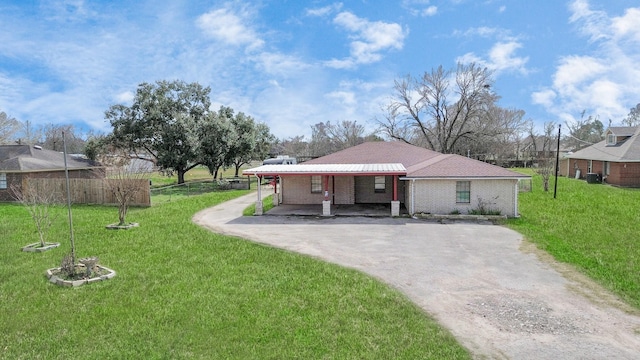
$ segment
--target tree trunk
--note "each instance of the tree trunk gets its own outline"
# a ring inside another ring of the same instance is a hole
[[[185,171],[183,170],[179,170],[177,171],[178,179],[178,184],[183,184],[185,182],[184,178],[185,174]]]

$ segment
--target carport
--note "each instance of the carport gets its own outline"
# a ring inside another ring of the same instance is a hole
[[[281,178],[280,186],[274,186],[274,205],[279,205],[284,193],[288,191],[293,199],[298,196],[300,204],[322,204],[322,216],[330,216],[332,212],[332,204],[336,204],[336,199],[340,199],[340,204],[354,204],[357,191],[354,181],[355,177],[382,177],[391,179],[391,192],[390,196],[391,216],[399,216],[400,210],[400,201],[398,197],[398,187],[399,177],[407,174],[406,168],[401,163],[375,163],[371,164],[306,164],[284,165],[265,165],[243,171],[243,175],[253,175],[257,177],[260,184],[263,177]],[[256,206],[256,215],[262,215],[262,196],[260,187],[258,187]],[[287,178],[291,186],[287,186]],[[383,190],[387,191],[382,183]],[[309,183],[304,179],[309,178]],[[319,182],[314,184],[314,179]]]

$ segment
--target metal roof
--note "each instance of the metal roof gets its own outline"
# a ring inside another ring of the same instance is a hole
[[[243,175],[254,175],[258,176],[273,175],[371,175],[406,175],[406,169],[401,163],[343,164],[305,164],[285,165],[265,165],[249,169],[243,171]]]

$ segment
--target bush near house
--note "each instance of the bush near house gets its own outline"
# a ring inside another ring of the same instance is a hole
[[[640,190],[619,188],[598,184],[589,184],[582,180],[569,179],[562,177],[558,178],[557,198],[553,199],[553,176],[549,192],[542,191],[542,178],[538,175],[534,175],[532,192],[519,194],[520,219],[508,220],[508,226],[521,233],[539,248],[546,251],[560,261],[574,265],[582,272],[612,291],[634,307],[640,309],[640,244],[638,237]]]

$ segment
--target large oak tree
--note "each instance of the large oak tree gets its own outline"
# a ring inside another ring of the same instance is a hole
[[[199,146],[198,129],[200,125],[209,115],[210,100],[209,96],[210,88],[204,87],[197,83],[187,83],[177,80],[175,81],[158,81],[154,84],[143,83],[138,86],[132,105],[128,106],[120,104],[111,106],[105,113],[106,119],[110,121],[113,128],[112,141],[121,147],[126,148],[133,153],[143,152],[140,157],[150,156],[158,167],[166,173],[177,173],[179,183],[183,183],[185,173],[199,164],[199,157],[197,153]]]

